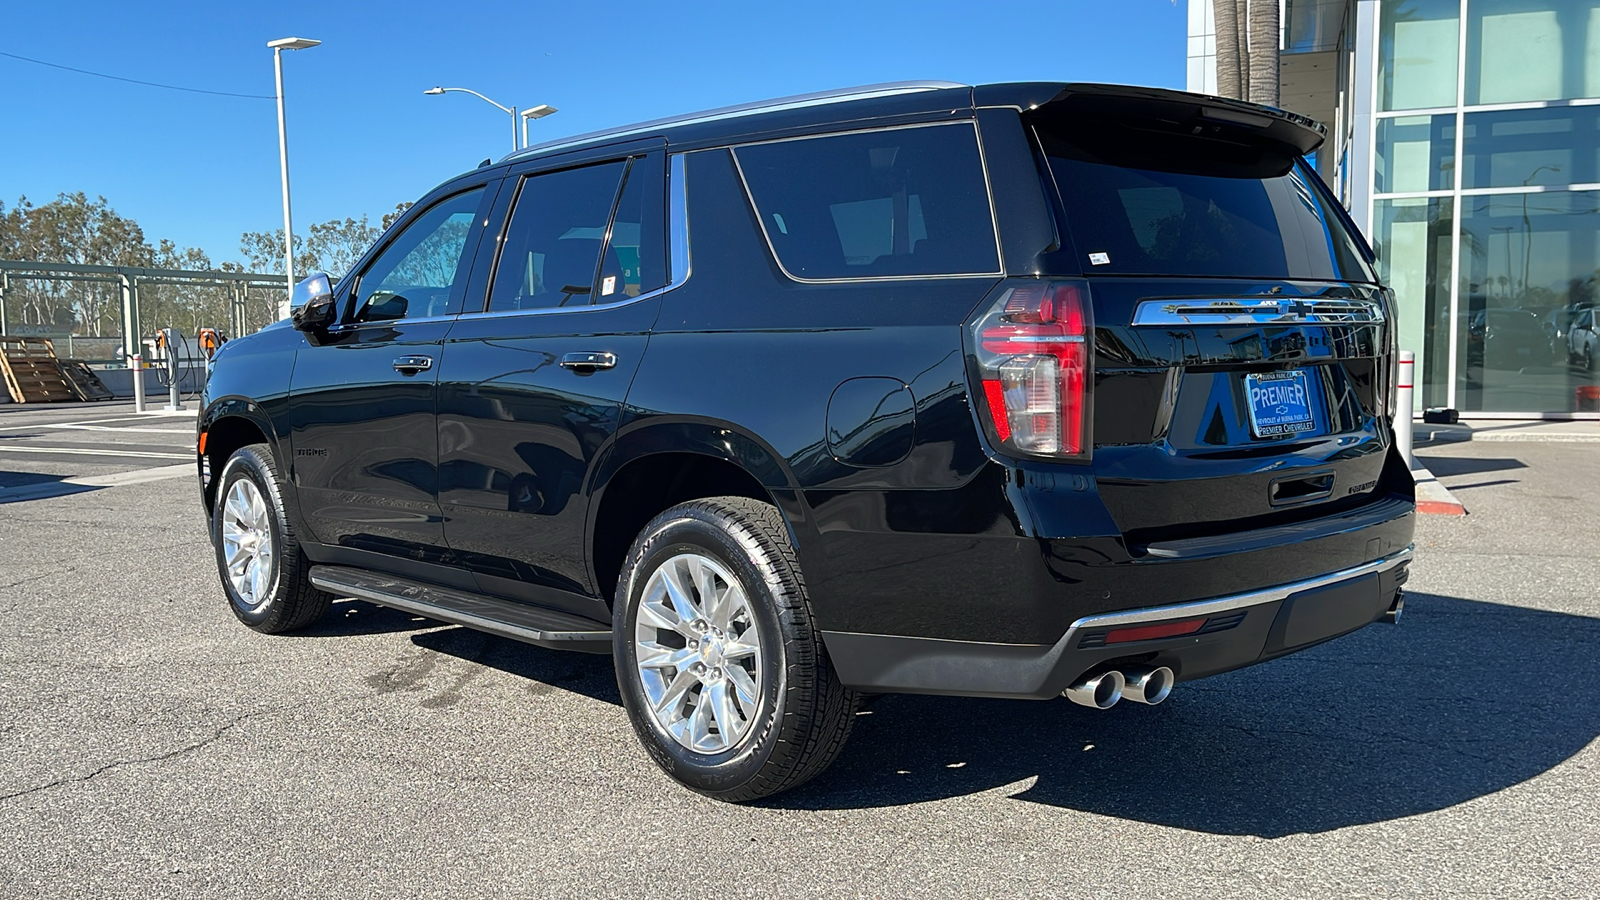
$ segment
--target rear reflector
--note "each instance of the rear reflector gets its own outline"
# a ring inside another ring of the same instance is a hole
[[[1185,621],[1164,623],[1146,626],[1138,626],[1111,630],[1106,634],[1105,643],[1110,644],[1149,640],[1192,634],[1200,630],[1208,619],[1200,618]]]
[[[1011,436],[1008,417],[1003,396],[1003,384],[997,380],[985,379],[982,384],[990,413],[1000,440],[1004,442],[1009,440]]]

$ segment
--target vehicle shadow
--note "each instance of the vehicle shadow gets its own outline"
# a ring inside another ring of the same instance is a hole
[[[57,483],[70,476],[62,474],[53,474],[0,470],[0,489],[32,486],[37,485]]]
[[[1322,832],[1448,808],[1526,781],[1559,765],[1600,736],[1600,619],[1418,593],[1408,596],[1404,625],[1394,628],[1380,625],[1291,657],[1195,683],[1180,683],[1167,705],[1153,708],[1124,703],[1105,713],[1066,703],[885,696],[865,710],[841,759],[817,781],[767,802],[771,807],[841,809],[902,805],[1004,788],[1014,799],[1207,833],[1269,837]]]
[[[410,640],[417,646],[495,669],[548,687],[571,691],[620,707],[621,699],[617,688],[611,656],[543,648],[462,627],[456,627],[414,634]],[[428,626],[436,626],[443,623],[421,620]]]

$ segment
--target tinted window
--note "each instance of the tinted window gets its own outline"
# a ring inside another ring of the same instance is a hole
[[[472,226],[483,191],[481,187],[445,199],[415,218],[379,255],[363,273],[357,286],[352,321],[380,321],[450,314],[453,290],[462,283],[469,261],[464,258]]]
[[[1081,263],[1087,273],[1373,280],[1356,243],[1304,164],[1295,155],[1250,142],[1160,132],[1158,123],[1145,127],[1093,119],[1042,123],[1039,132]]]
[[[664,176],[662,159],[658,156],[633,159],[625,176],[624,185],[612,223],[597,287],[597,303],[609,303],[640,295],[664,286],[666,282],[664,235]]]
[[[523,181],[511,218],[491,291],[488,310],[501,311],[585,306],[593,301],[601,251],[626,163],[618,162],[532,176]]]
[[[797,278],[838,278],[992,273],[1000,270],[993,222],[974,126],[964,123],[935,127],[918,127],[759,144],[736,148],[736,156],[768,238],[785,270]]]

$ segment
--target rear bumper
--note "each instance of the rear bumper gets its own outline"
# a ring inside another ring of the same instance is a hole
[[[987,643],[836,631],[822,632],[839,677],[849,687],[865,691],[1034,699],[1055,698],[1070,684],[1091,671],[1136,664],[1169,666],[1180,681],[1194,680],[1278,657],[1356,630],[1381,618],[1395,605],[1413,551],[1410,547],[1364,564],[1276,586],[1202,600],[1089,615],[1072,622],[1060,639],[1050,644]],[[1196,631],[1180,636],[1138,640],[1118,629],[1204,619]]]

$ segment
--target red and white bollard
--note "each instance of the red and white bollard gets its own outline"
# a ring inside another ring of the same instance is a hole
[[[1396,400],[1393,418],[1393,425],[1397,448],[1408,468],[1415,468],[1416,464],[1413,452],[1413,395],[1415,355],[1414,351],[1400,350],[1399,355]]]

